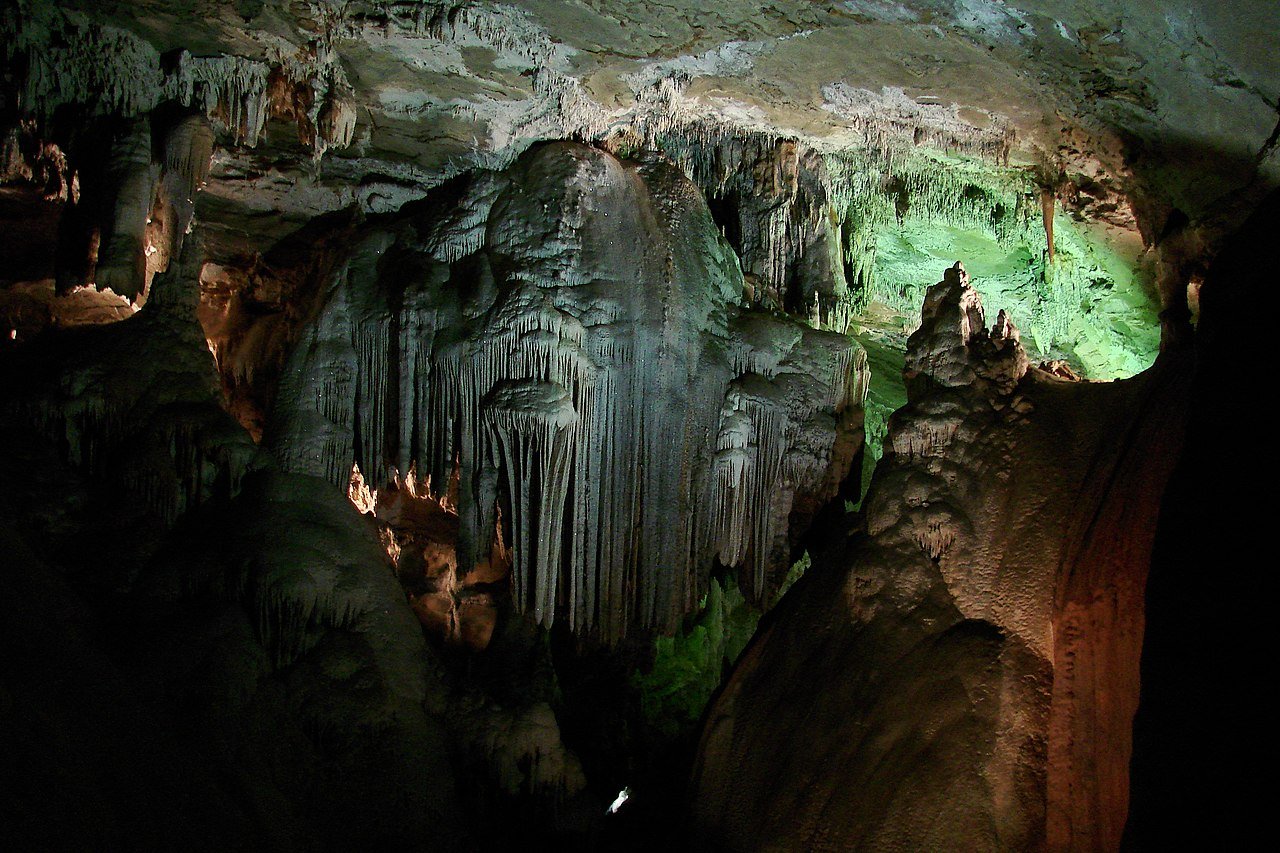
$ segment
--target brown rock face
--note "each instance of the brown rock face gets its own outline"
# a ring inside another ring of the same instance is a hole
[[[906,365],[910,404],[892,417],[888,445],[866,501],[866,533],[837,532],[755,641],[707,718],[691,788],[700,837],[730,849],[1114,849],[1124,818],[1129,729],[1136,700],[1141,598],[1162,486],[1179,445],[1179,401],[1187,369],[1174,352],[1133,380],[1107,384],[1067,382],[1029,367],[1012,323],[1002,314],[988,331],[978,297],[958,264],[927,296],[921,329],[911,339]]]

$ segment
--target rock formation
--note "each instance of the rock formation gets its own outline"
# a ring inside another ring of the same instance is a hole
[[[1003,312],[988,330],[980,300],[959,264],[928,295],[905,361],[909,404],[891,419],[886,449],[865,504],[865,530],[834,531],[793,593],[767,620],[707,716],[694,777],[693,804],[700,838],[730,849],[911,849],[959,846],[972,849],[1113,848],[1123,827],[1128,728],[1137,698],[1136,661],[1142,598],[1162,486],[1181,437],[1176,410],[1187,371],[1173,352],[1144,375],[1113,384],[1066,382],[1029,366],[1016,329]],[[779,739],[776,733],[804,727],[804,739]],[[1052,456],[1053,466],[1031,463]]]
[[[602,3],[595,0],[3,0],[0,9],[0,587],[0,846],[6,849],[1096,849],[1247,845],[1268,806],[1246,796],[1265,719],[1248,713],[1267,645],[1239,627],[1268,624],[1258,559],[1224,556],[1231,542],[1265,554],[1258,430],[1269,250],[1280,180],[1280,5],[979,0]]]
[[[371,526],[325,481],[276,472],[218,403],[216,372],[195,316],[196,271],[184,262],[160,278],[145,310],[115,324],[70,331],[51,348],[33,344],[5,381],[27,393],[10,398],[6,428],[23,451],[6,471],[5,554],[24,567],[9,590],[40,613],[62,612],[59,623],[23,616],[4,637],[21,661],[49,660],[53,668],[23,668],[6,681],[5,729],[24,738],[5,749],[18,764],[4,777],[57,797],[6,813],[6,838],[17,846],[169,847],[198,841],[212,849],[261,843],[287,850],[372,843],[402,848],[418,833],[402,816],[428,821],[445,846],[465,838],[454,797],[438,672]],[[22,804],[26,794],[6,790],[6,804]],[[49,819],[54,813],[78,815],[68,823]],[[184,256],[192,256],[200,241],[188,240]],[[83,602],[114,602],[105,612]]]
[[[347,484],[353,462],[375,488],[413,470],[432,496],[457,508],[457,577],[485,571],[498,537],[511,552],[514,599],[542,625],[563,617],[576,630],[614,643],[629,632],[670,632],[703,592],[713,561],[743,571],[743,582],[757,600],[775,590],[791,561],[789,526],[833,498],[859,447],[859,407],[866,391],[865,357],[852,339],[742,306],[742,278],[732,254],[716,233],[698,190],[663,158],[628,164],[584,145],[553,144],[531,152],[504,173],[483,173],[457,188],[454,200],[428,198],[418,212],[395,225],[370,228],[325,285],[324,307],[300,335],[282,380],[266,442],[288,468]]]

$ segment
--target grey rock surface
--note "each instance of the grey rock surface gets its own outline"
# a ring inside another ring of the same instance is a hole
[[[714,559],[741,572],[758,599],[778,586],[790,563],[791,511],[807,506],[809,516],[837,491],[859,446],[859,409],[866,387],[865,357],[853,339],[742,305],[742,276],[695,186],[661,157],[629,163],[587,146],[559,143],[533,150],[505,172],[477,175],[450,207],[431,204],[393,226],[372,228],[327,285],[327,303],[300,338],[286,369],[266,440],[286,467],[346,485],[353,461],[375,487],[414,470],[441,497],[457,482],[459,576],[489,558],[496,523],[508,526],[516,602],[546,625],[562,617],[577,629],[615,642],[629,632],[670,631],[701,595]]]

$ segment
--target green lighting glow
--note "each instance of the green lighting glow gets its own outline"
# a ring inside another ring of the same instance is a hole
[[[963,261],[991,319],[1002,308],[1010,314],[1033,361],[1063,359],[1085,378],[1108,380],[1134,375],[1152,364],[1159,349],[1158,309],[1139,261],[1141,250],[1137,235],[1090,226],[1058,211],[1053,221],[1054,251],[1050,262],[1038,187],[1031,172],[919,149],[898,153],[846,152],[825,157],[830,180],[829,235],[844,250],[831,258],[833,265],[844,261],[843,280],[829,296],[840,310],[830,311],[831,327],[854,334],[867,352],[871,378],[865,409],[866,450],[860,475],[863,496],[882,452],[891,414],[907,403],[902,374],[906,339],[917,326],[925,293],[956,260]],[[632,679],[646,723],[658,734],[673,739],[691,733],[715,690],[754,632],[762,611],[746,602],[735,584],[713,580],[697,615],[675,636],[656,639],[654,664],[648,673],[634,672]],[[808,568],[808,554],[794,566],[783,591]]]
[[[742,653],[758,624],[763,611],[747,602],[732,579],[721,582],[713,578],[709,590],[702,600],[699,612],[688,627],[674,636],[656,638],[654,663],[649,673],[635,672],[631,680],[639,695],[643,717],[657,733],[669,739],[675,739],[693,730],[710,698],[721,682],[723,675]],[[809,566],[809,556],[806,552],[792,567],[778,592],[768,604],[772,607]]]
[[[846,257],[860,259],[845,266],[860,314],[856,324],[902,340],[914,328],[926,289],[939,279],[942,270],[957,260],[963,261],[990,314],[1004,308],[1021,331],[1032,359],[1064,359],[1087,378],[1108,380],[1136,374],[1153,363],[1159,347],[1158,308],[1139,272],[1133,237],[1080,223],[1059,211],[1054,218],[1054,261],[1049,261],[1038,191],[1028,170],[1002,167],[923,150],[889,165],[844,156],[831,167],[844,188]]]
[[[1024,345],[1033,360],[1063,359],[1086,379],[1109,380],[1132,376],[1151,365],[1159,350],[1158,308],[1148,272],[1141,264],[1142,247],[1137,234],[1080,222],[1058,210],[1053,219],[1054,253],[1050,262],[1038,187],[1031,172],[922,149],[889,157],[855,150],[827,157],[844,250],[848,297],[855,311],[851,330],[867,351],[872,371],[864,425],[867,443],[862,474],[863,495],[882,451],[889,415],[907,402],[901,374],[906,339],[917,326],[925,292],[955,260],[963,261],[990,317],[1004,308],[1022,332]]]
[[[755,630],[760,614],[747,603],[734,583],[730,580],[723,586],[713,578],[708,594],[704,597],[701,610],[691,626],[672,637],[660,637],[655,640],[656,654],[652,670],[647,673],[635,672],[632,681],[640,694],[642,716],[655,731],[668,739],[675,739],[694,727],[711,696],[720,683],[724,671],[738,656]]]

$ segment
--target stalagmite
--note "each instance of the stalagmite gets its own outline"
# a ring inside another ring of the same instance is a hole
[[[324,147],[345,148],[351,145],[354,136],[357,117],[357,107],[349,91],[336,87],[330,89],[318,116],[317,131],[317,152],[322,151]]]
[[[194,199],[196,192],[203,187],[208,178],[214,143],[213,133],[207,122],[193,115],[177,123],[169,133],[165,143],[165,157],[164,166],[167,173],[174,176],[179,193],[176,201],[188,202]]]
[[[693,784],[701,844],[734,847],[965,847],[1021,849],[1088,838],[1116,838],[1116,810],[1123,810],[1124,752],[1094,755],[1098,779],[1077,760],[1097,738],[1115,744],[1133,712],[1132,650],[1128,628],[1084,641],[1080,621],[1088,608],[1101,625],[1132,618],[1134,573],[1144,574],[1158,490],[1125,501],[1112,491],[1118,470],[1135,470],[1160,480],[1169,469],[1133,437],[1170,432],[1160,400],[1177,392],[1180,379],[1176,361],[1122,384],[1070,383],[1030,367],[1016,327],[1003,309],[989,330],[977,291],[958,262],[925,295],[919,329],[910,337],[904,370],[909,402],[889,422],[886,449],[863,507],[865,537],[834,535],[824,556],[830,568],[798,591],[787,614],[765,633],[709,712]],[[1107,547],[1086,558],[1078,548],[1078,525],[1098,530]],[[815,737],[775,748],[778,726],[806,725]],[[1104,521],[1097,504],[1113,500],[1140,522]],[[874,802],[841,794],[860,786],[879,791]],[[1090,568],[1099,559],[1116,571],[1105,578]],[[1052,447],[1058,466],[1034,465]],[[1079,596],[1067,607],[1059,603],[1065,586]],[[863,675],[846,680],[851,664]]]
[[[1046,254],[1047,260],[1051,265],[1055,259],[1054,230],[1054,222],[1056,198],[1052,190],[1046,188],[1041,191],[1041,199],[1042,218],[1046,241]]]

